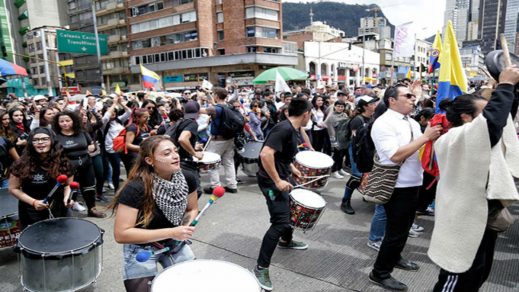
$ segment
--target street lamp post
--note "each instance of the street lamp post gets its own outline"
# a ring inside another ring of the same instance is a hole
[[[101,89],[105,89],[105,88],[102,65],[101,58],[101,53],[99,40],[98,33],[97,23],[95,5],[96,1],[92,1],[92,13],[93,17],[94,31],[96,42],[96,50],[98,63],[99,69],[99,73],[101,81]]]

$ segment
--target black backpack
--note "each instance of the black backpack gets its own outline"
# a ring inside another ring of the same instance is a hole
[[[347,119],[343,119],[339,121],[335,127],[334,126],[335,132],[336,140],[339,146],[339,149],[343,150],[344,149],[348,149],[351,138],[349,132],[350,132],[349,127],[350,120],[348,117]]]
[[[222,109],[220,113],[219,123],[218,127],[218,131],[225,139],[229,139],[233,138],[237,136],[242,132],[243,132],[245,121],[244,117],[238,112],[231,109],[227,106],[219,105],[215,105]]]
[[[179,131],[179,129],[183,129],[187,123],[190,120],[182,119],[174,123],[172,127],[169,123],[165,125],[166,129],[164,135],[165,135],[169,136],[171,141],[178,147],[180,147],[178,140],[179,136],[180,138],[181,131]],[[183,125],[185,125],[184,126],[180,126]]]
[[[356,135],[352,139],[352,149],[353,159],[357,165],[357,169],[362,173],[370,172],[373,168],[375,151],[376,151],[374,143],[371,137],[371,129],[373,125],[373,121],[369,121],[371,122],[366,123],[356,131]]]

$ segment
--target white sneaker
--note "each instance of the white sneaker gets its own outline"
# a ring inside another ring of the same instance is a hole
[[[343,179],[345,177],[343,176],[337,171],[332,173],[332,177],[339,179]]]
[[[81,203],[77,202],[76,201],[73,205],[72,209],[75,211],[82,212],[86,211],[86,209]]]
[[[114,186],[113,183],[109,182],[111,183],[108,183],[108,186],[110,190],[114,190]]]
[[[411,229],[415,231],[416,232],[420,233],[424,231],[424,227],[420,226],[417,224],[413,223]]]
[[[339,174],[345,176],[350,175],[350,174],[342,169],[340,171],[339,169]]]
[[[408,236],[412,238],[416,238],[420,236],[422,233],[416,231],[411,228],[410,229],[408,235]]]
[[[380,248],[382,241],[374,241],[368,240],[367,245],[369,247],[377,251],[377,253],[380,249]]]

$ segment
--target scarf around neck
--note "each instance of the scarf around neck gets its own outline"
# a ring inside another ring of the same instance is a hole
[[[180,226],[187,206],[188,188],[187,182],[181,170],[172,175],[171,180],[166,180],[154,174],[153,177],[153,196],[157,205],[169,222],[176,226]]]

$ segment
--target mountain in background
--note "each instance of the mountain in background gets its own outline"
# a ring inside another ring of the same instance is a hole
[[[310,25],[310,17],[309,15],[311,7],[314,14],[313,21],[320,21],[338,29],[342,30],[346,33],[346,37],[353,37],[358,35],[358,29],[360,26],[360,19],[363,17],[374,16],[374,13],[366,10],[379,6],[374,4],[368,5],[351,5],[342,3],[334,2],[300,3],[293,3],[283,2],[283,31],[285,32],[303,29],[305,27]],[[391,27],[391,34],[394,35],[394,26],[388,22]],[[384,17],[384,14],[379,10],[376,15]]]

